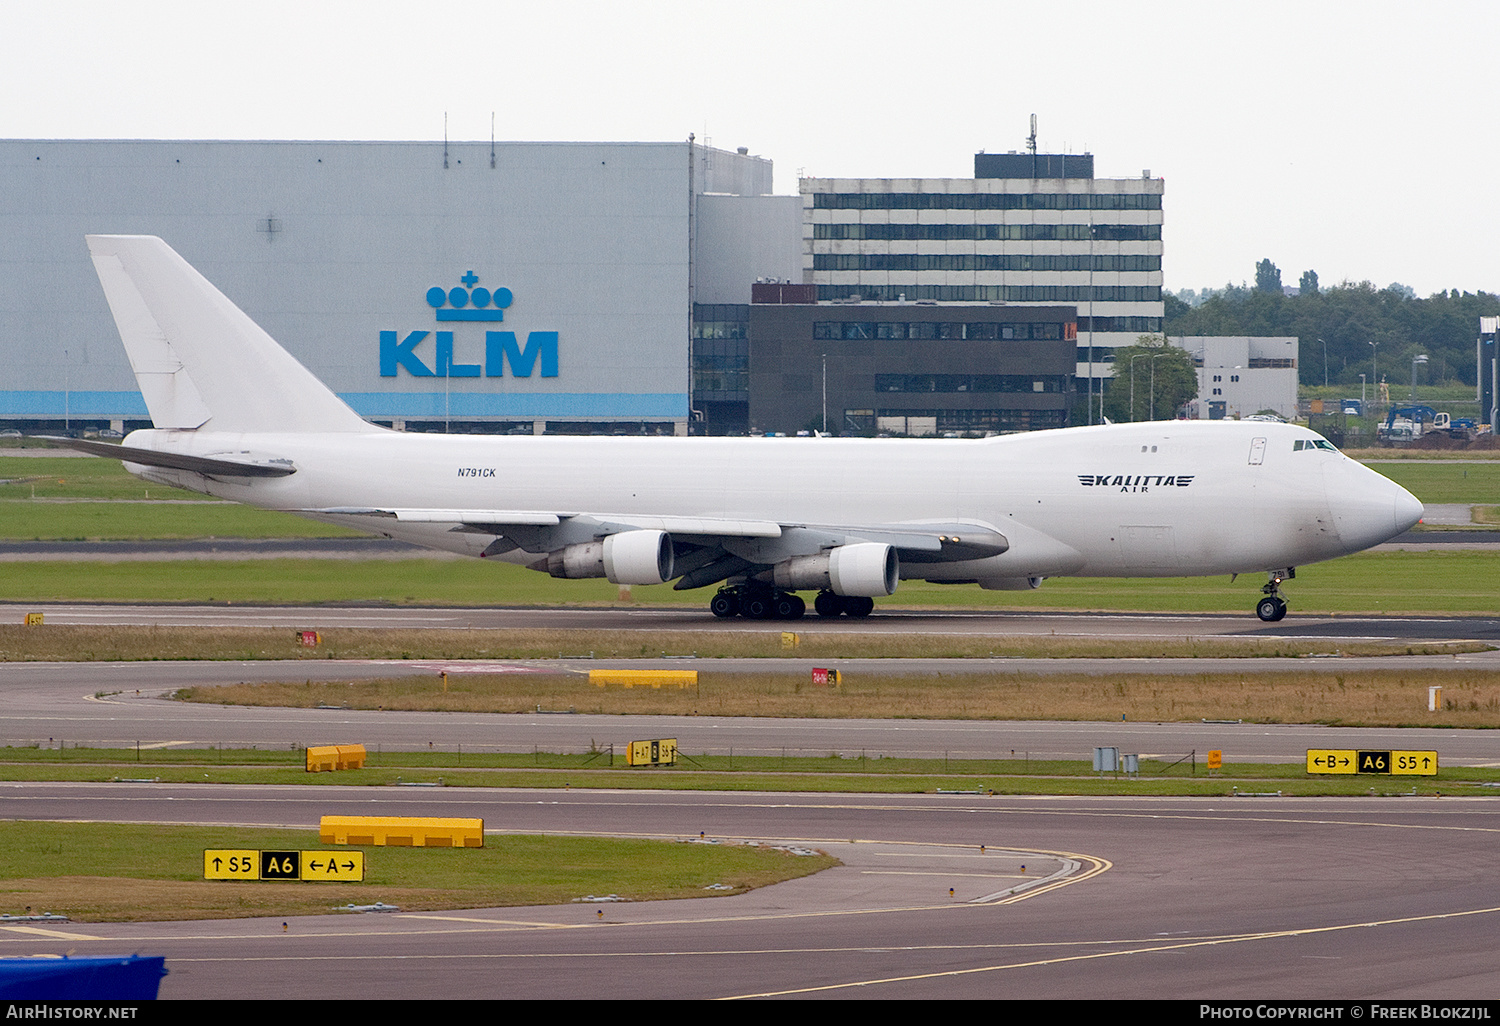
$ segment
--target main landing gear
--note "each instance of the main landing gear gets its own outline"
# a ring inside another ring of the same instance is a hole
[[[795,593],[766,587],[739,585],[722,588],[710,601],[710,610],[716,617],[729,618],[738,615],[753,619],[795,620],[803,617],[806,611],[806,602]],[[840,596],[828,591],[822,591],[814,601],[814,609],[820,617],[833,617],[841,614],[857,617],[868,616],[874,607],[874,600],[868,597]]]
[[[1280,595],[1279,586],[1282,581],[1295,577],[1295,567],[1268,572],[1269,582],[1261,588],[1264,596],[1258,603],[1256,609],[1257,616],[1264,622],[1277,622],[1285,617],[1288,607],[1287,602]]]

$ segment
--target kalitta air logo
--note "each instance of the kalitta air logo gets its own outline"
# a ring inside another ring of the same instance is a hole
[[[380,376],[397,377],[401,368],[413,377],[472,378],[481,377],[481,364],[456,362],[454,331],[410,331],[402,339],[397,331],[380,331]],[[540,363],[539,377],[558,377],[558,333],[554,331],[530,331],[522,348],[514,331],[485,330],[483,376],[503,377],[508,362],[512,377],[530,378]],[[446,290],[435,285],[424,294],[427,304],[434,309],[437,322],[502,322],[515,297],[508,288],[475,287],[480,279],[471,269],[460,280],[462,286]],[[434,364],[429,367],[419,350],[429,335],[435,335]]]
[[[1077,476],[1083,487],[1115,487],[1124,492],[1147,492],[1151,486],[1166,487],[1188,487],[1196,475],[1095,475],[1081,474]]]

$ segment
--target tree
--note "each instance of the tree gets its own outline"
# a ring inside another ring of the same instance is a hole
[[[1318,277],[1315,271],[1308,270],[1303,272],[1299,280],[1299,293],[1303,295],[1317,295],[1319,291],[1319,286]]]
[[[1163,337],[1144,335],[1134,345],[1115,348],[1114,375],[1107,387],[1104,399],[1104,414],[1115,423],[1175,418],[1180,408],[1199,394],[1197,374],[1191,355],[1184,350],[1172,345]]]
[[[1191,309],[1189,303],[1164,289],[1162,295],[1165,318],[1169,320],[1187,314]]]
[[[1283,288],[1281,281],[1280,271],[1270,259],[1266,258],[1256,263],[1255,276],[1255,287],[1257,291],[1281,293]]]
[[[1295,298],[1257,291],[1240,294],[1220,293],[1185,312],[1176,307],[1166,319],[1165,332],[1173,338],[1200,335],[1297,336],[1300,340],[1299,371],[1303,385],[1322,384],[1325,344],[1330,380],[1358,388],[1361,373],[1371,375],[1372,341],[1378,343],[1379,372],[1400,376],[1396,368],[1408,366],[1413,355],[1426,352],[1445,383],[1475,385],[1474,334],[1478,317],[1500,315],[1500,295],[1451,289],[1425,298],[1411,298],[1405,285],[1376,289],[1371,283],[1343,281],[1311,293],[1304,288]]]

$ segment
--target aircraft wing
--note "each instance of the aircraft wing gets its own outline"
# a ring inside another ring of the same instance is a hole
[[[595,512],[351,507],[331,507],[301,511],[313,514],[386,518],[405,524],[449,524],[452,531],[491,535],[497,539],[484,552],[496,556],[517,549],[540,555],[611,536],[636,531],[662,532],[683,551],[675,562],[681,575],[677,588],[702,587],[738,574],[762,570],[791,557],[811,555],[853,543],[876,543],[892,546],[905,563],[932,563],[980,559],[1007,551],[1010,543],[998,529],[976,522],[926,522],[856,525],[821,524],[704,516],[664,516]]]

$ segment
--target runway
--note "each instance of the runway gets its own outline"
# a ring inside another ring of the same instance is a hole
[[[1475,640],[1500,645],[1500,616],[1330,616],[1290,615],[1280,623],[1266,624],[1249,614],[1096,613],[996,610],[909,610],[883,606],[867,619],[805,617],[796,621],[720,620],[701,609],[670,607],[601,608],[302,606],[238,606],[30,603],[0,603],[0,623],[23,623],[27,613],[40,612],[49,625],[224,626],[305,629],[359,628],[482,629],[568,629],[610,631],[666,631],[758,633],[921,634],[931,636],[1186,640],[1205,637],[1228,637],[1422,641]]]
[[[449,790],[416,794],[402,789],[53,784],[0,786],[0,805],[7,817],[312,825],[322,813],[480,815],[491,831],[601,834],[789,842],[826,849],[847,863],[841,868],[729,899],[302,918],[191,923],[0,927],[0,954],[151,952],[168,957],[162,998],[715,998],[769,996],[885,999],[1020,998],[1129,999],[1492,998],[1500,984],[1492,943],[1500,909],[1500,868],[1491,855],[1500,832],[1500,799],[1136,799]]]

